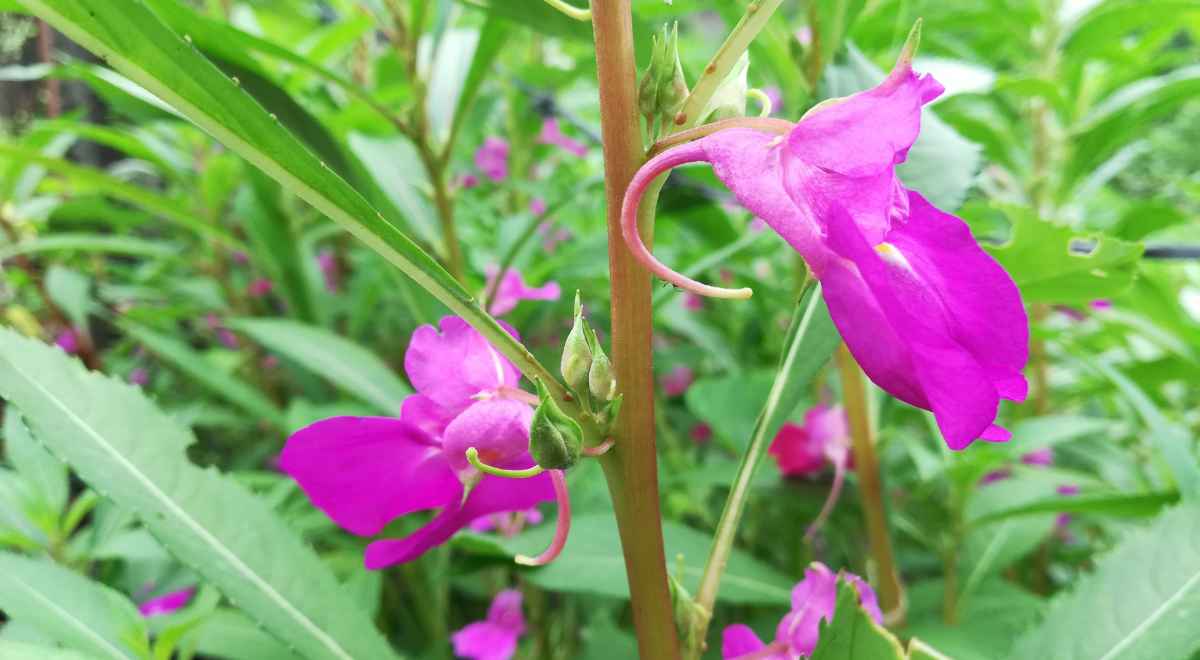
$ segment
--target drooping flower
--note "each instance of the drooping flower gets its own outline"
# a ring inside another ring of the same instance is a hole
[[[734,660],[748,657],[775,660],[792,660],[798,657],[811,655],[817,646],[822,619],[828,623],[833,621],[837,599],[837,586],[839,579],[852,585],[858,594],[860,605],[879,624],[883,619],[875,593],[869,585],[858,576],[843,570],[836,574],[820,562],[814,562],[805,571],[805,577],[793,588],[791,610],[779,623],[774,641],[769,645],[762,642],[750,628],[739,623],[726,627],[723,632],[722,654],[723,660]]]
[[[252,298],[261,298],[270,294],[273,289],[273,282],[269,279],[260,277],[255,279],[248,284],[246,291],[248,296]]]
[[[729,290],[700,284],[667,268],[650,254],[637,231],[636,212],[646,187],[663,172],[689,162],[707,162],[743,205],[760,217],[800,253],[821,285],[831,316],[854,357],[874,382],[901,401],[932,411],[948,447],[961,450],[975,440],[1006,441],[1012,434],[995,423],[1000,399],[1023,401],[1028,387],[1021,372],[1028,358],[1028,322],[1017,288],[1003,268],[977,245],[964,221],[932,206],[922,195],[903,186],[895,172],[919,133],[921,108],[944,90],[931,76],[915,74],[910,64],[915,41],[910,40],[890,75],[873,89],[818,105],[793,126],[779,120],[756,120],[764,129],[730,128],[670,149],[650,160],[632,179],[623,206],[623,235],[633,254],[656,275],[697,294],[744,299],[750,290]]]
[[[67,328],[58,333],[55,339],[55,343],[58,347],[69,355],[74,355],[78,353],[80,344],[78,333],[72,328]]]
[[[1044,447],[1025,453],[1020,459],[1023,464],[1036,467],[1048,467],[1054,465],[1054,450],[1050,447]]]
[[[513,310],[521,300],[557,300],[561,295],[561,288],[556,282],[551,281],[540,287],[532,287],[528,286],[519,272],[513,268],[507,269],[497,285],[496,280],[498,270],[494,267],[488,267],[486,271],[488,276],[485,286],[485,292],[496,286],[496,291],[487,311],[494,316],[501,316]]]
[[[146,618],[174,613],[187,605],[195,594],[195,587],[188,587],[152,598],[141,603],[138,608],[140,614]]]
[[[368,569],[378,569],[411,560],[447,540],[472,521],[494,513],[525,510],[557,497],[552,471],[527,479],[508,479],[479,473],[466,458],[466,449],[474,447],[485,464],[508,469],[525,469],[534,465],[527,448],[534,396],[517,388],[520,372],[478,333],[459,317],[444,317],[439,327],[421,326],[414,333],[404,359],[405,370],[418,393],[403,400],[399,418],[369,417],[336,417],[317,422],[292,434],[279,457],[280,469],[295,479],[313,503],[343,528],[359,536],[375,536],[394,519],[418,511],[436,509],[439,513],[427,524],[405,538],[375,540],[366,547],[365,564]],[[465,499],[465,484],[475,484]]]
[[[850,462],[850,436],[845,413],[841,407],[819,404],[806,411],[804,425],[785,423],[771,443],[768,452],[776,461],[784,477],[812,476],[822,471],[827,463],[834,468],[834,479],[824,505],[805,535],[810,539],[828,518],[838,500]]]
[[[672,368],[668,373],[661,377],[660,382],[665,394],[670,397],[675,397],[683,395],[690,387],[694,381],[695,375],[692,369],[685,365],[680,364]]]
[[[327,291],[331,292],[335,292],[339,289],[341,278],[340,268],[336,255],[333,250],[325,249],[319,252],[316,256],[317,265],[322,275]]]
[[[486,138],[483,144],[475,153],[474,159],[476,167],[489,179],[494,182],[500,182],[508,177],[508,167],[509,145],[507,141],[497,137],[490,136]]]
[[[526,626],[522,611],[522,595],[520,591],[511,589],[502,591],[496,595],[489,608],[486,619],[472,623],[454,633],[451,638],[455,654],[460,657],[475,660],[509,660],[515,653],[519,639],[525,634]]]
[[[557,118],[549,117],[544,120],[538,139],[539,143],[557,146],[578,157],[584,157],[587,152],[587,147],[581,143],[565,135],[561,130]]]
[[[472,531],[482,533],[486,532],[497,531],[504,536],[509,537],[516,535],[527,525],[536,525],[541,523],[544,517],[540,510],[535,507],[522,511],[490,514],[479,518],[471,522],[468,526]]]

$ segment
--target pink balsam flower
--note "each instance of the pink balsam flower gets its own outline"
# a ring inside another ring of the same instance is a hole
[[[522,595],[520,591],[510,589],[499,592],[491,603],[485,620],[471,623],[453,634],[451,638],[455,654],[460,657],[475,660],[509,660],[515,654],[519,638],[525,634],[526,626],[522,611]]]
[[[532,215],[539,216],[545,214],[548,208],[545,200],[539,197],[535,197],[530,200],[529,209]]]
[[[341,276],[340,268],[337,257],[334,251],[330,249],[323,249],[316,256],[316,261],[323,278],[327,291],[332,292],[337,292],[340,286]]]
[[[164,594],[147,600],[140,604],[138,608],[140,614],[146,618],[174,613],[187,605],[195,594],[195,586],[182,589]]]
[[[806,411],[804,426],[786,422],[771,443],[768,452],[776,461],[784,477],[803,476],[812,476],[822,471],[827,463],[834,468],[834,478],[827,498],[817,517],[806,532],[806,537],[811,538],[827,519],[836,504],[843,486],[846,472],[850,465],[850,436],[846,416],[841,406],[829,406],[819,404]]]
[[[1054,450],[1048,446],[1030,451],[1021,456],[1021,463],[1029,466],[1038,467],[1048,467],[1054,465]]]
[[[270,294],[273,289],[273,282],[269,279],[260,277],[250,282],[247,287],[246,291],[248,296],[252,298],[261,298]]]
[[[708,162],[737,199],[797,249],[821,283],[830,314],[853,356],[876,384],[903,402],[932,411],[948,447],[959,451],[977,439],[1005,442],[1012,434],[995,423],[1000,399],[1024,401],[1028,386],[1022,372],[1028,358],[1028,321],[1017,287],[1000,265],[981,249],[962,220],[940,210],[901,183],[895,171],[919,134],[921,107],[942,93],[943,87],[929,75],[917,75],[911,68],[912,40],[891,72],[876,88],[818,105],[793,126],[779,120],[755,119],[765,129],[729,128],[668,150],[650,160],[633,178],[623,204],[622,233],[633,254],[657,276],[697,294],[731,298],[748,298],[750,289],[726,289],[700,284],[662,265],[646,248],[637,229],[637,209],[647,185],[667,170],[686,163]]]
[[[474,161],[477,168],[489,179],[494,182],[501,182],[509,176],[508,167],[509,145],[507,141],[497,137],[487,137],[480,148],[475,152]]]
[[[712,426],[704,422],[699,422],[692,426],[689,432],[689,436],[691,440],[695,445],[700,446],[707,444],[711,441],[713,434]]]
[[[670,397],[683,396],[695,380],[695,375],[692,369],[685,365],[676,365],[668,373],[661,377],[660,382],[665,394]]]
[[[556,118],[551,117],[545,119],[538,137],[538,142],[559,147],[578,157],[584,157],[587,152],[587,147],[581,143],[565,135],[562,131]]]
[[[858,576],[843,570],[836,574],[818,561],[805,570],[805,577],[792,589],[792,609],[778,624],[774,641],[765,645],[750,628],[742,624],[732,624],[723,630],[722,659],[729,660],[748,658],[775,660],[792,660],[798,657],[811,655],[818,644],[821,621],[832,622],[837,602],[837,585],[839,579],[852,585],[858,594],[860,605],[878,623],[882,623],[882,616],[875,593],[869,585]]]
[[[520,273],[515,269],[509,268],[501,277],[493,299],[490,304],[488,311],[494,316],[501,316],[513,310],[521,300],[558,300],[561,295],[561,287],[555,282],[551,281],[540,287],[532,287],[527,284]],[[497,267],[488,267],[485,291],[490,290],[495,284],[498,271]]]
[[[149,382],[149,373],[147,369],[143,367],[136,367],[130,371],[128,378],[129,382],[140,387],[146,386]]]
[[[55,339],[55,343],[58,347],[69,355],[74,355],[78,353],[80,346],[79,334],[72,328],[67,328],[58,333]]]
[[[510,479],[482,474],[467,461],[466,450],[474,446],[484,464],[507,469],[524,469],[534,466],[527,448],[534,396],[517,388],[520,372],[483,337],[459,317],[444,317],[437,328],[426,324],[415,331],[404,359],[405,370],[418,393],[403,400],[400,417],[333,417],[303,428],[291,435],[280,456],[279,468],[294,478],[313,503],[343,528],[360,536],[375,536],[394,519],[418,511],[434,509],[438,512],[429,523],[404,538],[375,540],[366,548],[365,565],[371,570],[409,561],[447,540],[473,520],[495,513],[525,510],[557,497],[552,478],[562,478],[556,470],[525,479]]]

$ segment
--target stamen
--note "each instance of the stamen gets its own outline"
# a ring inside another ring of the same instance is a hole
[[[624,197],[621,222],[624,239],[633,256],[656,276],[683,289],[702,296],[732,299],[747,299],[753,294],[750,288],[730,289],[702,284],[669,268],[656,259],[646,247],[638,229],[637,211],[646,189],[657,176],[679,165],[694,162],[708,161],[703,149],[694,142],[668,150],[652,159],[640,168],[631,181]]]
[[[827,456],[833,464],[835,471],[833,483],[821,510],[817,517],[805,532],[804,539],[806,543],[810,543],[818,530],[824,525],[838,501],[844,482],[848,452],[843,448],[839,451],[826,451]]]
[[[609,438],[594,447],[585,447],[581,450],[583,454],[594,457],[602,455],[608,452],[615,443],[615,439]]]
[[[518,564],[528,566],[544,566],[558,557],[564,547],[568,537],[571,520],[571,514],[570,503],[563,470],[549,470],[558,508],[558,515],[555,532],[551,545],[542,553],[536,557],[530,557],[523,555],[517,555],[513,560]]]
[[[469,447],[465,453],[466,458],[469,463],[478,470],[483,473],[506,478],[530,478],[542,473],[546,469],[536,465],[530,468],[517,470],[500,468],[483,463],[479,456],[478,450],[474,447]]]

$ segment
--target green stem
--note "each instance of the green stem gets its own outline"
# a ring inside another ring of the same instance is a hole
[[[592,17],[592,11],[589,9],[582,9],[569,4],[563,0],[545,0],[545,2],[555,9],[567,16],[575,20],[584,21],[589,21]]]
[[[800,355],[799,349],[818,308],[817,304],[797,308],[792,324],[796,331],[778,370],[764,407],[757,420],[747,448],[733,481],[716,529],[713,542],[694,601],[701,609],[703,616],[697,623],[698,628],[691,637],[702,642],[706,636],[721,579],[731,553],[739,524],[747,503],[754,474],[772,439],[768,425],[778,409],[788,380]],[[704,648],[689,649],[689,657],[698,658]],[[819,288],[811,295],[820,296]]]
[[[875,439],[868,408],[866,389],[861,370],[843,343],[837,351],[836,358],[842,382],[843,401],[852,436],[854,463],[866,522],[871,555],[877,572],[879,599],[888,625],[902,624],[905,614],[904,594],[894,556],[883,498],[883,491],[878,457],[875,448]]]
[[[648,272],[639,265],[627,249],[621,235],[620,213],[625,192],[643,157],[637,102],[636,70],[633,43],[631,0],[594,0],[593,15],[605,167],[610,269],[613,361],[624,404],[613,435],[616,441],[614,448],[599,458],[607,479],[615,511],[626,566],[633,615],[641,658],[672,660],[680,656],[665,563],[657,474],[652,347],[651,281]]]

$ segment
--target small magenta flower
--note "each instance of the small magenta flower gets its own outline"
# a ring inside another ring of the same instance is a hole
[[[587,152],[587,147],[581,143],[565,135],[561,130],[557,118],[549,117],[544,120],[538,139],[539,143],[557,146],[578,157],[584,157]]]
[[[248,296],[252,298],[261,298],[270,294],[273,289],[273,282],[269,279],[260,277],[255,279],[248,284],[246,291]]]
[[[469,189],[477,187],[479,184],[479,180],[477,176],[471,173],[465,173],[459,177],[458,184],[461,189]]]
[[[812,538],[828,518],[836,504],[843,486],[846,472],[850,465],[850,437],[845,413],[841,407],[819,404],[806,411],[804,426],[786,422],[773,440],[768,450],[779,466],[781,472],[785,477],[802,476],[813,476],[822,471],[827,463],[834,468],[834,479],[826,500],[819,514],[806,532],[806,538]]]
[[[689,434],[690,439],[695,445],[700,446],[707,444],[711,441],[713,434],[712,426],[704,422],[699,422],[691,427]]]
[[[539,225],[537,232],[543,237],[543,248],[547,254],[553,254],[557,249],[558,245],[571,239],[573,235],[570,231],[564,228],[555,227],[553,223],[548,222]]]
[[[240,345],[236,335],[222,324],[220,317],[216,314],[210,312],[205,315],[204,319],[207,327],[214,332],[219,342],[227,348],[234,350],[238,349]]]
[[[236,250],[231,253],[231,258],[234,263],[238,265],[247,265],[250,260],[248,254],[245,252],[240,250]]]
[[[129,382],[140,387],[146,386],[149,382],[149,373],[147,369],[143,367],[137,367],[132,369],[128,377]]]
[[[534,215],[537,216],[543,215],[547,210],[547,205],[544,199],[539,197],[535,197],[530,200],[529,207],[530,212]]]
[[[690,292],[685,292],[683,298],[683,305],[684,309],[692,312],[696,312],[703,309],[705,304],[704,298]]]
[[[692,369],[685,365],[680,364],[674,367],[660,379],[660,383],[666,395],[670,397],[682,396],[690,387],[695,379],[695,375]]]
[[[748,298],[750,289],[725,289],[701,284],[666,267],[647,250],[637,229],[637,210],[647,186],[664,172],[686,163],[707,162],[736,198],[798,251],[820,283],[832,318],[849,349],[869,377],[884,390],[910,405],[932,411],[948,447],[959,451],[978,439],[1005,442],[1012,434],[995,423],[1000,399],[1024,401],[1028,387],[1022,372],[1028,357],[1028,320],[1016,285],[1000,265],[978,246],[964,221],[933,206],[920,193],[905,188],[895,172],[919,133],[922,106],[942,93],[943,87],[929,75],[916,75],[911,66],[916,30],[891,73],[878,86],[846,98],[830,100],[813,108],[796,124],[766,119],[757,120],[766,129],[729,128],[669,149],[647,162],[632,179],[622,209],[622,234],[635,257],[659,277],[696,294],[730,298]]]
[[[474,158],[476,167],[489,179],[494,182],[501,182],[509,176],[508,167],[509,145],[507,141],[497,137],[488,137],[476,152]]]
[[[58,347],[69,355],[74,355],[78,353],[80,345],[79,336],[77,332],[72,328],[67,328],[58,333],[55,339],[55,343]]]
[[[1093,311],[1106,311],[1113,308],[1113,304],[1111,300],[1107,299],[1097,299],[1090,301],[1089,305]]]
[[[140,614],[146,618],[174,613],[187,605],[195,594],[195,587],[188,587],[149,599],[140,604],[138,609]]]
[[[336,255],[333,250],[325,249],[319,252],[316,256],[317,265],[322,275],[327,291],[331,292],[335,292],[339,289],[341,278],[340,268]]]
[[[1060,495],[1067,497],[1077,495],[1080,491],[1080,486],[1073,484],[1063,484],[1056,487],[1056,492]],[[1066,512],[1057,514],[1055,521],[1056,527],[1061,531],[1068,526],[1073,519],[1071,514]]]
[[[527,285],[522,276],[517,270],[509,268],[501,278],[488,311],[494,316],[501,316],[513,310],[521,300],[558,300],[561,295],[561,288],[556,282],[551,281],[540,287],[531,287]],[[495,284],[498,270],[494,267],[488,267],[485,291],[490,290]]]
[[[1054,450],[1048,446],[1030,451],[1021,456],[1021,463],[1031,466],[1038,467],[1048,467],[1054,465]]]
[[[460,657],[475,660],[509,660],[515,653],[519,639],[526,632],[526,626],[522,611],[522,595],[520,591],[509,589],[500,592],[491,603],[485,620],[472,623],[454,633],[451,638],[455,654]]]
[[[480,533],[496,531],[506,537],[516,536],[526,525],[538,525],[543,521],[544,517],[540,510],[535,507],[522,511],[490,514],[476,519],[468,525],[470,530]]]
[[[404,359],[405,370],[417,393],[403,400],[400,417],[335,417],[312,424],[292,434],[280,455],[279,468],[296,480],[313,504],[346,530],[361,536],[375,536],[394,519],[422,510],[439,510],[430,522],[405,538],[374,540],[365,552],[365,567],[373,570],[412,560],[429,549],[443,543],[472,521],[496,513],[527,510],[541,502],[557,499],[561,508],[567,498],[559,470],[523,479],[508,479],[479,472],[467,458],[467,449],[475,448],[482,463],[504,469],[524,470],[534,466],[528,450],[531,417],[537,397],[518,388],[519,371],[460,317],[443,317],[438,328],[425,324],[414,332]]]
[[[858,576],[843,570],[836,574],[823,564],[814,561],[805,571],[805,577],[792,589],[792,609],[779,623],[774,641],[770,645],[764,644],[748,626],[737,624],[726,627],[723,632],[722,655],[723,660],[749,659],[790,660],[812,654],[818,643],[821,621],[833,622],[837,599],[837,585],[839,579],[852,585],[858,594],[860,604],[877,623],[882,623],[882,616],[875,593],[869,585]]]
[[[983,486],[1002,481],[1011,477],[1012,472],[1011,468],[1006,467],[1000,468],[988,472],[979,480],[979,485]]]

